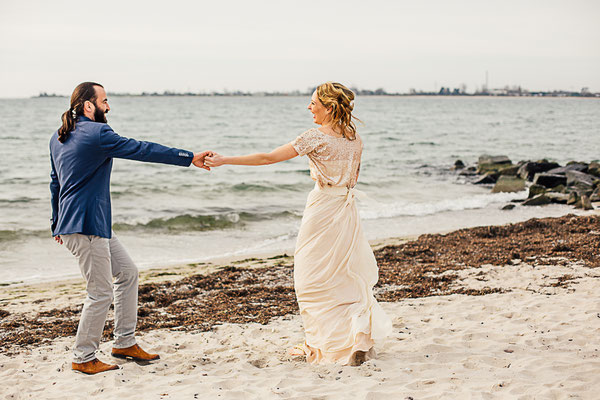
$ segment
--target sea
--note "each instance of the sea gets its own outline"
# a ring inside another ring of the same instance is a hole
[[[366,96],[355,99],[355,114],[362,122],[356,124],[365,144],[358,188],[369,196],[359,204],[364,230],[369,240],[376,244],[390,238],[411,237],[426,233],[441,233],[465,227],[516,222],[535,217],[557,216],[576,212],[571,206],[517,207],[509,211],[500,209],[506,204],[527,197],[527,192],[492,194],[490,185],[474,185],[451,168],[457,159],[473,166],[481,154],[506,155],[513,161],[547,159],[563,164],[572,160],[589,162],[600,158],[600,100],[587,98]],[[278,252],[292,254],[308,192],[313,188],[306,156],[263,167],[224,166],[211,171],[115,159],[111,184],[113,215],[113,229],[140,269],[204,262],[229,257],[241,257]],[[50,167],[48,142],[52,133],[59,127],[61,114],[70,106],[65,96],[15,99],[0,99],[0,285],[17,285],[76,277],[80,274],[75,258],[52,239],[50,229]],[[108,124],[121,135],[193,151],[213,150],[225,155],[267,152],[290,141],[314,125],[308,107],[309,96],[109,97]]]

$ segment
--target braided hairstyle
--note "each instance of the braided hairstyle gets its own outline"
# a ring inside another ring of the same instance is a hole
[[[355,95],[352,91],[340,83],[334,82],[327,82],[318,86],[316,90],[317,96],[319,100],[326,108],[331,109],[331,124],[333,128],[338,128],[343,136],[350,141],[356,139],[356,127],[352,119],[360,120],[352,115]]]
[[[85,114],[83,110],[85,101],[90,101],[95,104],[97,96],[95,86],[102,87],[104,86],[94,82],[83,82],[76,87],[73,92],[70,101],[70,108],[62,114],[61,121],[62,119],[62,124],[58,131],[58,139],[61,143],[65,142],[70,132],[75,128],[75,124],[78,116]]]

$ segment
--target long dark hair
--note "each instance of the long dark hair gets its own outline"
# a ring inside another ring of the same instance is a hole
[[[61,143],[65,142],[69,133],[75,128],[75,124],[78,116],[83,115],[83,109],[85,101],[90,101],[95,104],[96,98],[96,86],[103,88],[103,86],[94,82],[83,82],[76,87],[73,92],[70,101],[70,108],[62,114],[62,125],[58,130],[58,139]]]

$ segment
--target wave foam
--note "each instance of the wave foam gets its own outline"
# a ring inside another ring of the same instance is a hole
[[[449,199],[445,199],[440,201],[416,203],[402,202],[388,204],[371,202],[367,207],[360,212],[362,219],[372,219],[389,218],[403,216],[421,216],[434,214],[447,211],[458,211],[472,209],[481,209],[495,203],[499,203],[508,202],[517,199],[521,199],[528,194],[525,190],[521,192],[511,193],[481,194],[472,196]]]

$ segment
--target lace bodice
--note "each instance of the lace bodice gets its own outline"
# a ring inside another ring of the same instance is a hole
[[[349,140],[343,137],[336,137],[326,134],[315,128],[313,128],[299,135],[291,144],[300,156],[307,155],[309,159],[309,163],[312,179],[318,182],[320,187],[331,186],[341,186],[351,188],[355,186],[357,182],[359,173],[363,143],[358,133],[355,140]]]

